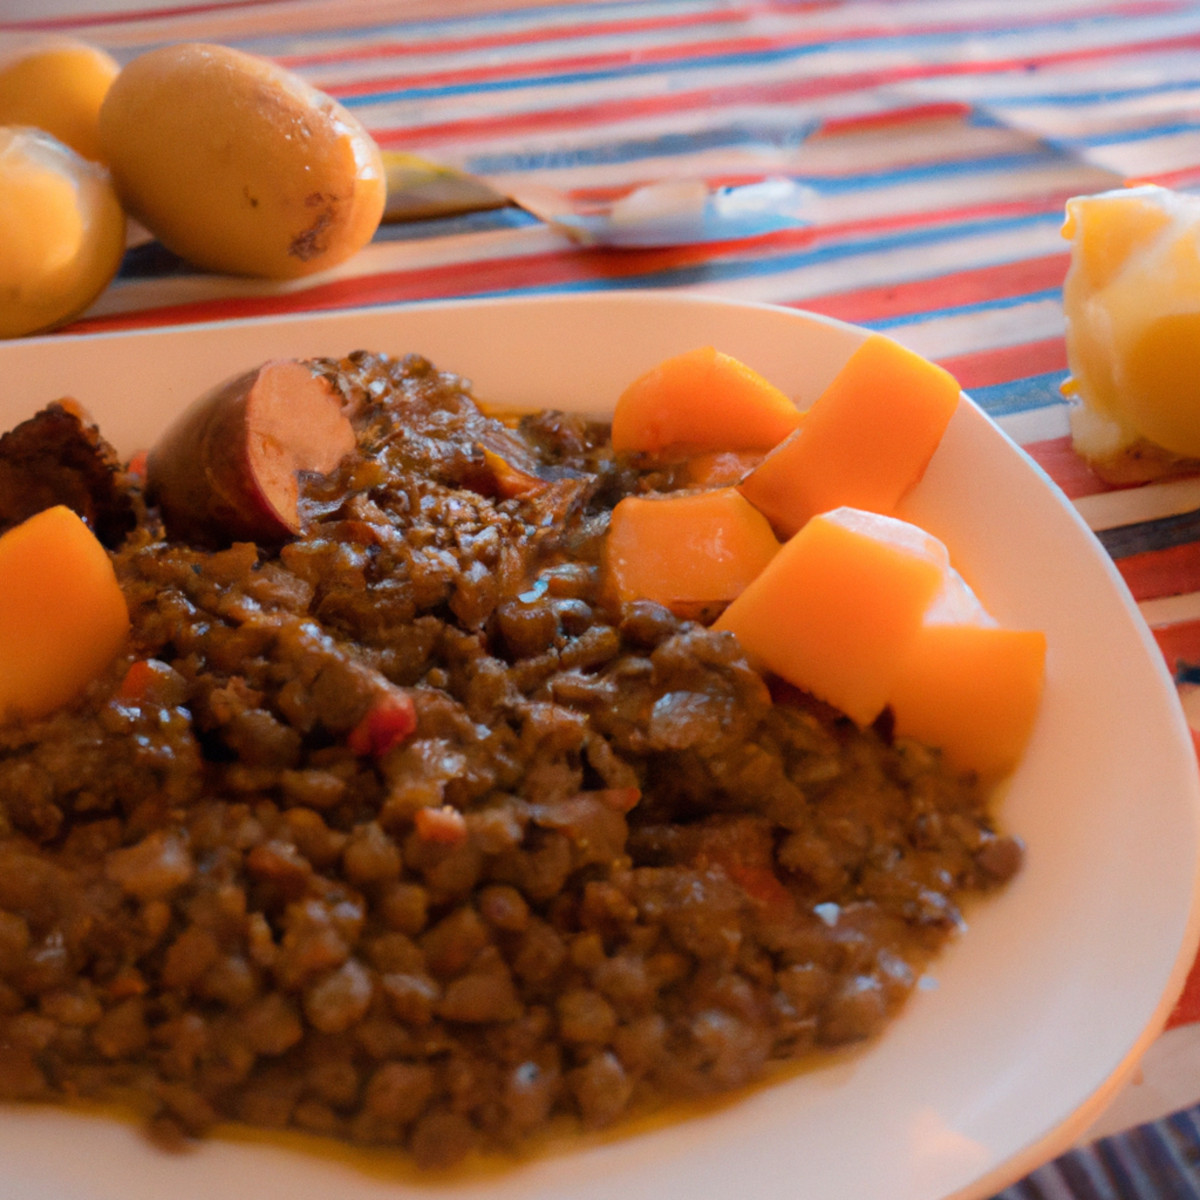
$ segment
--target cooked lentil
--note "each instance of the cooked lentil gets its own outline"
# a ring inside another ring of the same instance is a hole
[[[405,1148],[421,1166],[443,1167],[476,1150],[514,1150],[562,1118],[595,1129],[633,1112],[748,1084],[774,1062],[877,1035],[958,923],[963,897],[999,886],[1019,868],[1020,843],[996,830],[981,788],[946,771],[932,751],[853,724],[751,670],[734,639],[643,601],[613,612],[597,590],[597,564],[608,512],[624,493],[682,486],[682,471],[613,455],[603,426],[563,412],[529,415],[513,427],[482,414],[465,383],[422,360],[360,353],[317,364],[352,405],[361,446],[331,478],[306,485],[307,532],[275,551],[240,543],[212,553],[167,540],[132,476],[109,474],[102,485],[140,516],[132,534],[116,521],[114,560],[134,618],[130,652],[76,704],[36,723],[0,729],[0,1097],[23,1100],[138,1098],[160,1139],[197,1136],[226,1119]]]

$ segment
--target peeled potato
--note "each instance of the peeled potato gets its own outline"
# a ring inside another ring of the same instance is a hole
[[[47,133],[29,127],[0,128],[0,337],[24,336],[58,325],[86,308],[118,272],[125,245],[125,217],[108,174],[103,167],[82,157]]]
[[[1099,475],[1115,483],[1132,483],[1194,468],[1200,456],[1200,198],[1151,185],[1071,198],[1063,233],[1071,242],[1071,263],[1063,288],[1066,347],[1071,374],[1066,390],[1074,401],[1070,414],[1073,445]]]
[[[29,125],[48,132],[86,158],[97,160],[101,157],[98,129],[99,111],[104,98],[119,69],[117,61],[103,49],[81,42],[64,39],[29,46],[0,62],[0,125]]]
[[[358,121],[332,99],[269,61],[219,45],[183,42],[146,52],[126,65],[110,89],[100,112],[101,145],[124,204],[165,246],[197,266],[212,271],[282,279],[303,276],[338,264],[365,245],[377,229],[385,203],[385,177],[379,148]]]

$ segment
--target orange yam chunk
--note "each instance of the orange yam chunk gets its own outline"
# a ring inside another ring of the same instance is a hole
[[[677,610],[690,612],[697,604],[724,603],[734,598],[761,572],[780,548],[768,522],[731,487],[709,491],[656,497],[624,497],[613,510],[604,553],[604,587],[617,603],[649,598]]]
[[[1041,702],[1047,641],[1043,632],[1000,627],[953,571],[941,595],[935,600],[904,660],[890,697],[895,733],[939,748],[954,767],[993,779],[1011,772],[1028,740]]]
[[[812,515],[846,505],[890,515],[903,495],[920,480],[958,403],[961,388],[951,374],[884,335],[872,334],[860,345],[831,383],[805,414],[802,424],[739,484],[742,494],[764,513],[783,537],[795,533]]]
[[[0,536],[0,721],[44,716],[74,698],[105,668],[120,650],[130,625],[127,607],[108,554],[78,515],[63,505],[42,511]]]
[[[612,444],[616,451],[658,453],[675,446],[696,450],[766,450],[778,443],[798,425],[801,416],[791,398],[745,364],[709,345],[665,360],[632,382],[616,401],[612,425]]]
[[[843,711],[860,725],[869,725],[887,705],[908,649],[950,566],[946,549],[940,541],[914,525],[883,515],[845,507],[815,517],[785,544],[753,582],[729,606],[713,626],[736,634],[749,656],[766,669]]]

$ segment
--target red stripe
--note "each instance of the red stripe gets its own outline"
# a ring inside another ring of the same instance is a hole
[[[1147,53],[1200,47],[1200,32],[1182,37],[1065,50],[1047,54],[1004,59],[959,61],[933,65],[909,64],[884,71],[856,72],[833,77],[803,78],[752,85],[742,83],[721,87],[592,102],[573,106],[488,117],[475,117],[431,124],[373,130],[380,145],[413,148],[443,141],[490,137],[556,129],[568,129],[700,109],[716,109],[728,104],[752,102],[793,103],[922,79],[992,74],[1122,57],[1136,58]]]
[[[220,297],[209,300],[149,308],[135,312],[85,318],[63,328],[64,333],[91,333],[154,325],[168,325],[268,315],[299,310],[314,311],[406,301],[449,298],[577,280],[594,280],[634,273],[632,269],[609,269],[625,262],[621,257],[606,258],[601,251],[567,251],[548,254],[393,271],[315,284],[306,290],[260,296]]]
[[[1115,490],[1099,478],[1073,449],[1070,436],[1064,435],[1059,437],[1026,444],[1022,447],[1046,472],[1069,499]]]
[[[1065,346],[1060,336],[1037,342],[992,348],[965,355],[942,358],[937,361],[959,380],[964,389],[988,386],[1064,369],[1066,365]]]
[[[877,286],[825,296],[809,306],[824,314],[855,323],[864,323],[907,314],[947,308],[1041,291],[1061,285],[1069,259],[1069,253],[1056,254],[901,283]],[[990,379],[974,378],[972,386],[1014,377],[1005,373]],[[1024,375],[1039,373],[1025,370]]]
[[[1117,559],[1116,564],[1136,600],[1141,601],[1160,597],[1178,595],[1200,590],[1200,543],[1192,542],[1159,550],[1140,553]]]
[[[217,13],[232,9],[254,8],[289,4],[292,0],[224,0],[218,3],[190,4],[167,8],[135,9],[87,14],[75,14],[52,17],[0,22],[0,30],[23,31],[57,30],[75,27],[89,27],[152,20]]]
[[[1192,965],[1182,991],[1166,1023],[1165,1029],[1171,1029],[1200,1020],[1200,957]],[[1200,735],[1193,731],[1193,743],[1200,756]]]
[[[876,130],[914,121],[942,119],[967,116],[974,108],[970,103],[945,101],[892,108],[884,111],[826,119],[808,141],[816,141],[825,137]]]
[[[1200,621],[1194,620],[1151,629],[1152,634],[1166,660],[1168,668],[1172,674],[1177,674],[1181,667],[1200,665]]]
[[[1135,178],[1131,178],[1126,181],[1129,186],[1146,183],[1156,183],[1164,187],[1180,189],[1194,185],[1200,181],[1200,165],[1192,165],[1187,167],[1165,172],[1142,175]]]

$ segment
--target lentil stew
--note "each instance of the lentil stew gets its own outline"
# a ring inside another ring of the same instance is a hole
[[[687,486],[678,464],[614,454],[605,425],[559,411],[500,421],[479,408],[467,383],[420,358],[358,353],[312,364],[346,402],[359,443],[333,474],[304,482],[305,531],[277,548],[242,542],[207,550],[167,537],[156,509],[77,409],[57,405],[0,444],[0,528],[29,514],[5,510],[35,456],[47,498],[100,514],[134,623],[129,652],[74,705],[36,722],[0,728],[0,1099],[132,1100],[159,1139],[172,1145],[230,1120],[403,1148],[423,1167],[445,1167],[476,1151],[516,1151],[562,1120],[591,1130],[680,1098],[730,1091],[762,1077],[771,1064],[876,1036],[961,921],[960,905],[1005,883],[1020,867],[1021,843],[996,829],[986,789],[947,770],[932,750],[891,737],[885,721],[867,730],[752,669],[734,639],[644,600],[613,607],[600,592],[597,570],[609,511],[624,494]],[[47,441],[71,447],[48,468]]]

